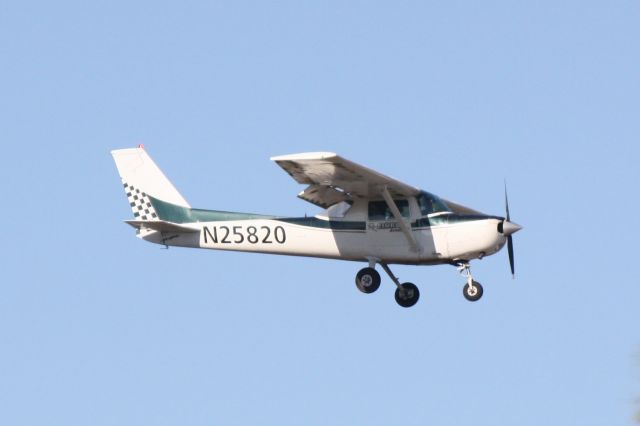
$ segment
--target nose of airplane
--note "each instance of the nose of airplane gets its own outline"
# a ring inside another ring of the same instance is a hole
[[[517,232],[523,228],[519,225],[513,222],[507,221],[509,220],[505,220],[500,224],[502,225],[500,231],[500,232],[506,236],[509,236]]]
[[[507,219],[503,219],[498,225],[498,232],[502,234],[507,237],[517,232],[523,228],[522,226],[510,221]]]

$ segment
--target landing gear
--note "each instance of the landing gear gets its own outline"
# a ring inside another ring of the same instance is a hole
[[[416,304],[419,299],[420,295],[419,290],[413,283],[409,282],[402,284],[395,290],[395,299],[398,304],[403,307],[407,308],[412,306]]]
[[[373,293],[379,288],[381,280],[380,275],[374,268],[377,263],[382,267],[396,285],[395,299],[398,304],[403,307],[410,307],[416,304],[420,296],[419,289],[412,283],[405,283],[401,284],[398,278],[394,276],[387,264],[373,258],[369,260],[369,266],[360,270],[356,276],[355,282],[358,289],[364,293]]]
[[[398,278],[394,276],[387,264],[380,262],[381,267],[382,267],[396,285],[395,298],[396,302],[401,306],[406,308],[415,305],[419,299],[420,295],[418,288],[412,283],[407,283],[401,284]]]
[[[477,281],[472,281],[471,287],[468,282],[463,288],[463,294],[466,299],[473,302],[478,300],[482,297],[483,293],[483,288],[480,283],[476,282]]]
[[[481,284],[473,279],[470,268],[470,264],[467,262],[462,262],[457,264],[459,272],[465,276],[467,280],[466,284],[463,288],[463,294],[465,298],[469,301],[474,302],[478,300],[482,297],[483,293],[483,288]]]
[[[420,293],[418,288],[415,284],[408,282],[404,283],[400,283],[399,279],[393,274],[387,264],[376,258],[368,258],[369,262],[369,266],[360,270],[356,276],[355,282],[358,289],[364,293],[373,293],[379,288],[381,280],[380,274],[375,269],[376,264],[380,265],[388,275],[397,287],[395,291],[395,301],[402,307],[408,308],[414,306],[418,301],[420,297]],[[458,260],[450,262],[450,264],[457,267],[458,271],[466,277],[466,282],[463,288],[463,295],[468,301],[475,302],[482,298],[483,294],[483,288],[481,284],[473,279],[471,272],[471,267],[469,262],[465,260]]]
[[[355,282],[358,289],[362,292],[367,294],[375,292],[379,288],[381,280],[380,274],[372,267],[368,267],[360,270],[356,276]]]

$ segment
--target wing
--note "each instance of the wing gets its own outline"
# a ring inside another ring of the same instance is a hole
[[[476,210],[465,206],[458,203],[453,202],[449,200],[444,199],[443,201],[445,202],[452,212],[463,215],[486,215]]]
[[[298,197],[321,207],[327,208],[341,201],[348,201],[354,198],[383,198],[383,193],[385,188],[392,197],[405,197],[414,196],[420,193],[418,189],[368,168],[343,158],[334,153],[326,152],[313,152],[272,157],[272,159],[299,183],[309,185],[305,190],[298,194]]]

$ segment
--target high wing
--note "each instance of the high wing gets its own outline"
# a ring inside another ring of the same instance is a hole
[[[485,214],[476,210],[454,202],[446,199],[442,199],[447,205],[452,212],[457,214],[464,215],[485,215]]]
[[[309,185],[305,190],[298,194],[298,197],[323,208],[327,208],[339,202],[351,200],[355,197],[364,198],[385,198],[385,192],[393,197],[405,197],[414,196],[419,193],[419,189],[401,182],[395,179],[343,158],[332,152],[312,152],[272,157],[272,159],[299,183]]]

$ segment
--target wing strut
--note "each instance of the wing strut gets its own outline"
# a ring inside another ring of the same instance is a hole
[[[383,186],[381,191],[384,199],[399,225],[407,240],[410,246],[412,252],[416,252],[420,251],[419,247],[411,232],[411,231],[402,217],[386,186]]]

